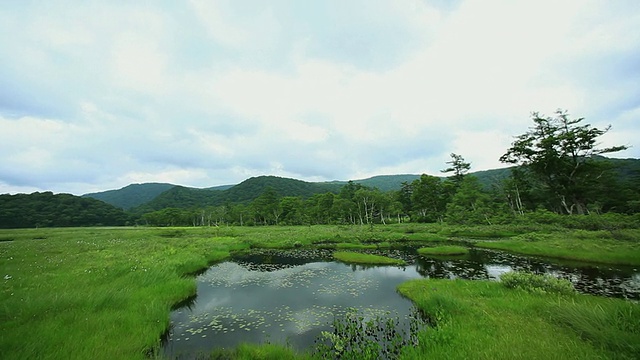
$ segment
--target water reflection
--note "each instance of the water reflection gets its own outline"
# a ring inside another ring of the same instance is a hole
[[[215,347],[235,347],[241,342],[265,342],[288,343],[295,348],[304,349],[312,346],[321,331],[330,329],[329,325],[337,317],[343,316],[353,308],[369,317],[394,315],[407,320],[412,312],[412,303],[398,295],[395,290],[398,284],[412,278],[481,279],[497,280],[503,273],[514,270],[523,270],[539,273],[547,273],[570,280],[579,292],[640,300],[640,272],[634,268],[551,262],[547,259],[520,256],[492,250],[472,249],[469,254],[461,257],[435,258],[417,256],[415,248],[366,252],[389,255],[406,260],[407,266],[374,266],[348,265],[331,261],[331,250],[262,250],[237,256],[230,261],[215,265],[197,277],[198,286],[197,295],[186,306],[171,312],[172,327],[164,345],[165,356],[174,357],[181,355],[193,356],[199,352],[208,351]]]
[[[559,262],[542,258],[521,256],[493,250],[471,249],[469,254],[462,257],[445,259],[441,258],[416,258],[416,268],[419,274],[427,278],[446,278],[453,279],[457,278],[474,280],[497,279],[504,273],[510,271],[527,271],[540,274],[548,274],[571,281],[579,292],[602,296],[626,298],[633,300],[640,300],[640,274],[639,270],[632,267],[603,265],[571,262]]]

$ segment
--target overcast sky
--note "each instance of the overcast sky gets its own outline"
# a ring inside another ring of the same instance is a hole
[[[310,181],[361,179],[376,175],[410,173],[439,175],[453,151],[472,163],[472,171],[506,166],[498,161],[514,138],[532,126],[531,111],[552,115],[559,107],[595,126],[612,125],[612,130],[602,138],[603,145],[631,145],[630,149],[613,156],[640,158],[640,0],[610,0],[596,1],[432,0],[374,1],[368,0],[302,1],[294,0],[164,1],[47,1],[7,0],[0,5],[0,193],[48,191],[78,194],[120,188],[131,183],[164,182],[196,187],[236,184],[252,176],[274,175]]]

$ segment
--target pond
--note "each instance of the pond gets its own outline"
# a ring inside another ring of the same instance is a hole
[[[571,280],[578,291],[598,295],[640,300],[640,270],[630,267],[618,267],[579,263],[559,263],[546,259],[516,255],[493,250],[472,249],[468,255],[462,257],[432,258],[417,256],[415,246],[399,249],[367,252],[405,259],[407,266],[371,266],[349,265],[332,261],[330,250],[260,250],[237,256],[228,261],[215,265],[197,277],[197,297],[171,313],[171,327],[164,340],[163,353],[170,358],[191,357],[218,347],[232,348],[243,342],[256,343],[266,342],[288,344],[298,350],[310,349],[322,332],[331,330],[333,321],[344,317],[353,310],[368,319],[379,317],[395,318],[403,329],[408,327],[416,312],[411,302],[397,294],[396,287],[406,280],[417,278],[499,279],[501,274],[513,270],[525,270],[537,273],[546,273]]]

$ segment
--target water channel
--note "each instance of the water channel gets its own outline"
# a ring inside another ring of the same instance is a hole
[[[407,323],[415,311],[411,302],[396,293],[396,286],[407,280],[416,278],[481,279],[497,280],[503,273],[514,270],[523,270],[539,273],[546,273],[570,280],[579,292],[603,296],[624,298],[634,301],[640,300],[640,268],[579,263],[565,263],[543,258],[522,256],[494,250],[471,249],[470,254],[462,257],[434,258],[417,256],[414,246],[401,249],[367,252],[405,259],[407,266],[369,266],[349,265],[332,261],[330,250],[260,250],[237,256],[228,261],[215,265],[197,277],[198,290],[196,298],[171,313],[172,326],[164,341],[163,353],[170,358],[190,358],[218,347],[234,347],[241,343],[286,343],[299,350],[311,348],[321,332],[330,330],[333,321],[342,317],[349,311],[356,311],[366,318],[393,317]]]

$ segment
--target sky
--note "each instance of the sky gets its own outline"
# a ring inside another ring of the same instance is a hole
[[[109,1],[5,0],[0,9],[0,193],[28,193],[36,191],[81,194],[120,188],[132,183],[162,182],[195,187],[235,184],[253,176],[272,175],[310,181],[351,180],[390,174],[421,174],[440,175],[452,153],[461,154],[475,171],[507,166],[498,161],[516,137],[530,129],[532,111],[551,116],[558,108],[598,128],[613,126],[601,139],[601,146],[626,145],[631,148],[611,156],[640,159],[640,2],[636,0],[521,0],[348,0]]]

